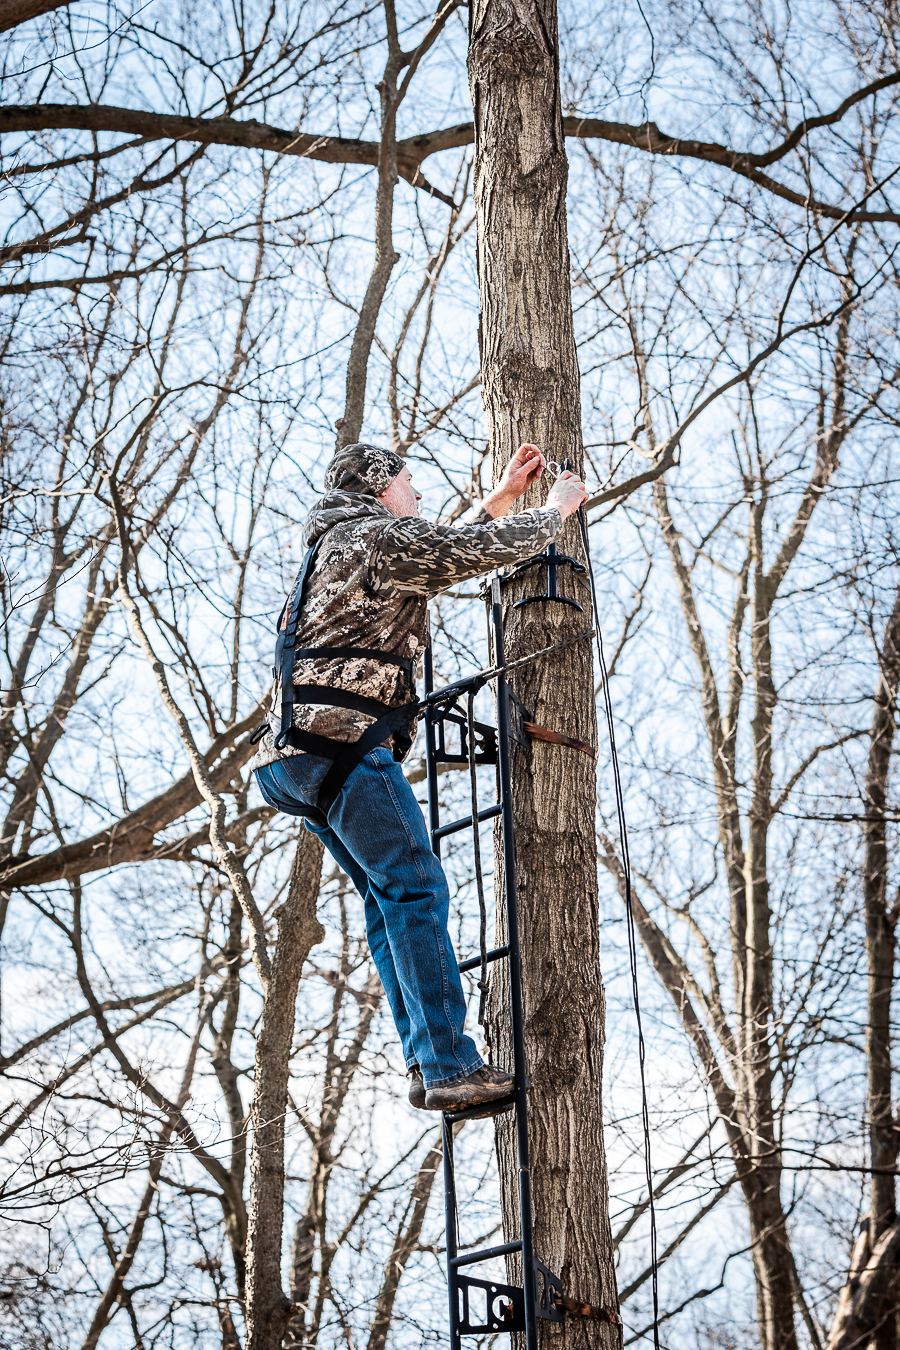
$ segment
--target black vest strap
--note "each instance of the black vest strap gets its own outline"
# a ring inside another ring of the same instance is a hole
[[[377,718],[386,714],[391,708],[383,702],[341,688],[316,685],[299,684],[294,686],[296,703],[331,706],[346,708]]]
[[[421,705],[417,701],[389,710],[377,720],[355,742],[342,742],[291,726],[286,733],[280,733],[276,741],[277,748],[288,746],[333,761],[320,787],[314,808],[296,813],[310,816],[325,824],[328,813],[350,774],[372,749],[378,746],[391,734],[400,742],[399,749],[402,756],[411,744],[407,731],[408,724],[416,715]]]

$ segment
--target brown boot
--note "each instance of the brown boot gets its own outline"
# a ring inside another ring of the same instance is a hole
[[[509,1097],[514,1092],[515,1082],[513,1076],[490,1066],[485,1065],[468,1076],[446,1085],[426,1090],[425,1109],[446,1112],[455,1112],[481,1105],[487,1105]]]
[[[417,1109],[426,1109],[426,1092],[422,1075],[418,1065],[414,1063],[407,1072],[407,1077],[410,1077],[409,1098],[410,1105]]]

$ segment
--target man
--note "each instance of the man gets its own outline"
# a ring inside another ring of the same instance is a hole
[[[512,458],[498,487],[455,526],[432,526],[418,517],[419,499],[404,461],[390,450],[359,443],[339,451],[326,471],[326,493],[313,507],[303,529],[308,561],[286,604],[280,630],[272,711],[253,767],[264,800],[279,809],[306,816],[306,823],[353,881],[364,900],[368,941],[402,1044],[414,1107],[449,1111],[484,1105],[486,1114],[514,1089],[512,1076],[484,1064],[472,1040],[464,1033],[465,999],[448,931],[449,891],[441,865],[431,848],[424,818],[399,763],[410,747],[416,721],[406,706],[413,702],[415,669],[426,642],[426,608],[429,595],[540,552],[560,534],[563,521],[587,499],[583,481],[567,471],[556,480],[544,507],[507,516],[511,504],[541,477],[546,461],[535,445],[523,444]]]

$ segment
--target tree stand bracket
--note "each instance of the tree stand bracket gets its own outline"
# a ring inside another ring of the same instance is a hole
[[[500,578],[501,585],[506,583],[519,576],[522,572],[535,566],[547,566],[547,588],[544,594],[526,597],[516,602],[513,607],[517,609],[536,603],[553,603],[565,605],[583,611],[583,606],[575,600],[559,595],[557,571],[560,566],[569,567],[575,574],[584,574],[586,570],[585,565],[578,560],[567,555],[559,553],[555,543],[550,543],[545,553],[537,555],[525,560]]]
[[[483,1107],[442,1116],[442,1130],[447,1272],[451,1348],[461,1350],[461,1336],[524,1332],[526,1350],[538,1350],[537,1319],[559,1322],[568,1314],[589,1307],[565,1296],[560,1279],[534,1256],[527,1094],[530,1083],[526,1068],[513,829],[510,740],[528,746],[531,715],[509,688],[501,671],[491,678],[496,681],[496,728],[473,722],[475,745],[469,746],[467,718],[453,705],[467,693],[484,685],[483,676],[456,682],[447,700],[427,703],[424,716],[430,837],[435,854],[440,856],[442,838],[465,829],[477,829],[480,821],[499,817],[503,856],[503,896],[508,944],[461,962],[461,971],[501,960],[508,960],[511,1032],[515,1086],[512,1097],[499,1105],[514,1112],[518,1184],[519,1238],[509,1243],[458,1253],[458,1211],[454,1163],[454,1124],[483,1114]],[[497,802],[481,810],[475,800],[470,816],[441,826],[438,784],[439,763],[496,764]],[[461,1269],[514,1253],[521,1255],[522,1287],[465,1275]],[[500,575],[493,575],[488,596],[488,623],[496,665],[505,665]],[[545,598],[575,604],[555,595],[555,567],[563,561],[584,570],[574,559],[554,558]],[[424,651],[425,696],[435,692],[431,645]],[[460,732],[460,752],[447,748],[448,725]],[[566,737],[561,743],[576,744]]]
[[[525,1329],[524,1297],[523,1290],[516,1286],[459,1275],[456,1280],[458,1291],[459,1306],[458,1327],[460,1335],[468,1335],[504,1332],[519,1332]],[[481,1320],[473,1320],[473,1302],[472,1295],[475,1291],[484,1295],[485,1315]]]

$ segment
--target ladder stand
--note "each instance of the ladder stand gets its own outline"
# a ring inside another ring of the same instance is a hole
[[[537,1320],[564,1321],[562,1283],[534,1254],[527,1095],[529,1083],[525,1060],[509,741],[511,737],[528,744],[521,726],[524,711],[501,673],[496,674],[496,727],[474,722],[476,746],[468,746],[468,717],[457,707],[459,699],[485,682],[482,675],[454,682],[446,691],[435,690],[431,646],[425,651],[425,741],[431,846],[439,857],[443,838],[497,817],[501,824],[507,945],[488,951],[486,961],[508,960],[515,1089],[508,1102],[515,1114],[520,1237],[511,1242],[461,1254],[457,1250],[457,1201],[453,1160],[453,1124],[483,1114],[483,1106],[443,1115],[442,1126],[446,1238],[446,1261],[452,1350],[459,1350],[463,1335],[524,1331],[526,1350],[537,1350]],[[484,810],[444,825],[440,821],[437,768],[439,763],[468,763],[471,752],[475,763],[497,766],[498,800]],[[478,1278],[464,1273],[464,1269],[510,1253],[521,1253],[523,1287]],[[493,661],[498,667],[505,664],[503,619],[499,575],[491,579],[488,606],[488,630],[493,639]],[[475,1290],[486,1309],[485,1319],[479,1318],[470,1298]],[[447,744],[450,727],[459,731],[459,753]],[[481,965],[481,956],[460,962],[461,973]]]

